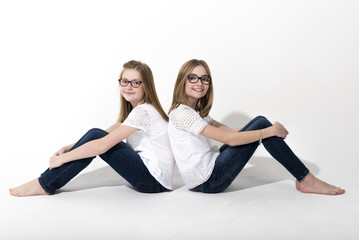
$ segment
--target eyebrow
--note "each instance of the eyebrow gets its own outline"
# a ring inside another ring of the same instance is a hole
[[[200,76],[196,75],[198,74],[191,73],[188,75],[194,75],[198,77],[206,77],[204,76],[210,77],[208,74]]]
[[[143,80],[136,79],[130,80],[126,78],[121,78],[122,80],[133,81],[141,81]]]

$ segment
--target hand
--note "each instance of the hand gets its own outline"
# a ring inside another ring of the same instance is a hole
[[[285,128],[283,125],[278,122],[275,122],[272,127],[273,127],[274,132],[274,136],[280,137],[284,139],[286,138],[286,137],[289,133]]]
[[[63,155],[58,155],[60,156],[52,156],[49,161],[50,169],[51,170],[58,167],[62,166],[64,163]]]
[[[52,155],[54,156],[58,156],[67,152],[66,148],[64,147],[62,148]]]

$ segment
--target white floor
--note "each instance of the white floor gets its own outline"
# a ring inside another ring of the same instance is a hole
[[[274,239],[297,240],[318,239],[359,239],[359,166],[358,162],[359,110],[359,47],[359,2],[330,0],[306,1],[261,0],[255,1],[65,1],[42,1],[0,1],[0,81],[0,134],[0,240],[83,239],[125,239],[181,239]],[[219,194],[209,195],[186,190],[178,174],[175,179],[176,190],[161,194],[142,194],[131,189],[123,179],[98,159],[57,194],[50,196],[16,198],[9,195],[8,190],[38,176],[47,166],[49,157],[59,148],[76,140],[92,127],[106,128],[116,120],[118,108],[117,79],[122,64],[131,59],[138,59],[150,65],[154,73],[157,92],[165,112],[169,109],[176,75],[181,65],[191,58],[205,59],[209,64],[215,81],[215,103],[211,111],[212,117],[233,127],[242,127],[246,116],[266,115],[271,121],[280,121],[290,130],[289,144],[316,176],[348,190],[343,196],[327,196],[303,194],[295,190],[293,178],[270,157],[260,150],[227,191]]]
[[[17,171],[3,173],[2,177],[7,176],[7,181],[1,181],[1,196],[0,239],[137,239],[358,239],[359,235],[358,223],[359,219],[358,199],[359,201],[358,178],[350,169],[348,174],[333,176],[334,169],[327,168],[323,171],[313,163],[305,162],[314,174],[325,180],[347,188],[347,193],[341,196],[330,196],[303,194],[295,190],[293,178],[278,164],[272,158],[256,156],[251,160],[251,164],[245,168],[229,189],[223,193],[211,195],[190,191],[185,188],[177,173],[175,178],[176,190],[159,194],[145,194],[136,192],[110,168],[106,166],[97,158],[93,163],[91,169],[79,175],[58,193],[52,196],[43,196],[20,198],[11,197],[8,193],[8,188],[22,182],[22,178],[15,175]]]

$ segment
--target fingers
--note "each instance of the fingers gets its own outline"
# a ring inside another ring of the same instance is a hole
[[[280,123],[279,122],[275,122],[273,125],[277,128],[278,133],[277,133],[278,135],[276,136],[283,137],[281,138],[285,139],[289,133],[285,127]]]
[[[49,164],[49,169],[52,170],[54,168],[56,168],[56,162],[53,156],[51,159],[50,157]]]
[[[284,135],[284,140],[286,138],[289,133],[284,127],[284,132],[285,130]]]
[[[58,152],[56,152],[53,154],[53,158],[55,156],[59,156],[61,154],[58,150]]]

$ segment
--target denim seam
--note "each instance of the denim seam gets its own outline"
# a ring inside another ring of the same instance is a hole
[[[231,161],[232,164],[226,163],[225,168],[231,167],[233,165],[233,162],[235,162],[239,161],[240,157],[244,150],[243,148],[239,151],[238,151],[233,159],[233,161]],[[254,143],[247,144],[250,145],[256,143],[258,144],[255,148],[254,150],[254,152],[259,145],[260,144],[258,142],[254,142]],[[248,158],[247,164],[248,162],[253,155],[253,153],[249,159]],[[231,177],[233,179],[234,179],[232,175]],[[239,174],[241,171],[238,173]]]
[[[309,169],[305,169],[307,170],[298,178],[296,179],[299,181],[303,180],[303,179],[307,174],[308,176],[309,171],[310,173]]]
[[[60,177],[64,175],[64,173],[65,173],[73,167],[73,165],[71,164],[69,165],[65,168],[65,169],[55,176],[51,178],[51,180],[45,185],[50,185],[54,182]],[[55,189],[54,191],[50,191],[53,193],[57,190]],[[49,188],[47,187],[46,187],[47,189]]]
[[[231,181],[231,183],[226,187],[230,186],[230,185],[243,169],[244,165],[239,172],[234,177],[233,175],[228,173],[228,171],[225,171],[225,174],[224,174],[219,178],[214,181],[209,182],[209,185],[212,193],[216,192],[214,190],[213,184],[217,182],[225,177],[229,178]],[[239,161],[240,157],[244,150],[244,148],[243,148],[236,152],[235,156],[232,161],[228,162],[224,165],[224,169],[228,169],[227,168],[232,166],[233,164],[233,162],[235,162]],[[257,143],[258,145],[256,146],[255,147],[254,151],[255,151],[259,144],[259,143]],[[253,156],[253,155],[254,154],[250,155]],[[248,159],[247,163],[249,161]],[[250,145],[249,143],[248,145]]]
[[[41,178],[40,176],[38,180],[40,185],[44,190],[45,191],[49,194],[51,195],[54,194],[54,191],[50,191],[42,182]]]
[[[274,140],[273,143],[272,143],[280,154],[285,157],[288,163],[290,164],[291,168],[291,169],[296,170],[295,173],[296,176],[293,175],[293,173],[290,173],[298,180],[302,175],[303,177],[304,173],[300,173],[300,170],[296,169],[296,167],[291,160],[285,153],[284,155],[282,149],[278,147],[278,146],[275,142]],[[307,167],[305,172],[308,171]],[[282,163],[281,164],[285,167]],[[268,140],[270,139],[265,139]],[[277,161],[280,163],[278,160]],[[264,142],[263,144],[265,144]]]

